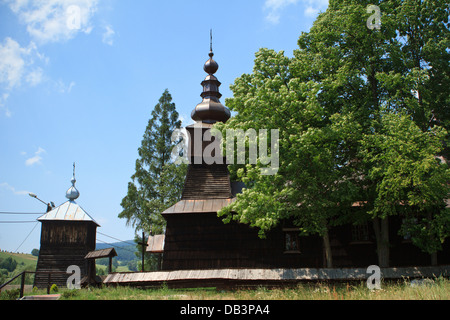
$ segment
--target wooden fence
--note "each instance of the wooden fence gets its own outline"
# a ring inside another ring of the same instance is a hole
[[[42,274],[46,274],[48,275],[47,280],[47,294],[50,294],[50,290],[52,283],[51,284],[52,278],[52,274],[62,274],[62,273],[66,274],[68,273],[59,271],[49,272],[45,272],[27,271],[23,271],[5,283],[1,285],[0,286],[0,292],[6,286],[18,278],[21,277],[21,282],[20,287],[19,298],[21,298],[24,296],[25,278],[27,273],[32,274],[38,274],[36,273]]]

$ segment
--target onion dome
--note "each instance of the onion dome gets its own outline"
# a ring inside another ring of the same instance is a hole
[[[203,68],[205,72],[209,74],[213,74],[216,73],[219,67],[216,61],[213,60],[214,53],[211,50],[209,54],[210,58],[205,64]]]
[[[75,176],[75,162],[74,165],[73,177],[71,180],[72,186],[67,190],[66,194],[66,198],[72,201],[76,200],[79,196],[80,194],[78,190],[76,189],[75,185],[76,181]]]
[[[212,50],[212,43],[209,55],[209,58],[206,62],[203,68],[206,73],[209,73],[201,84],[203,87],[203,91],[201,94],[202,102],[197,105],[191,114],[191,118],[197,122],[214,123],[219,121],[222,122],[226,122],[231,116],[230,110],[220,103],[221,94],[219,88],[221,84],[213,74],[218,70],[219,66],[213,58],[214,54]]]

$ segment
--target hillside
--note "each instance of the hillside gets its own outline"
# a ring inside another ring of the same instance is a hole
[[[0,260],[6,259],[10,257],[17,261],[18,264],[31,265],[36,265],[37,261],[37,257],[30,254],[16,253],[4,252],[0,252]]]
[[[26,270],[29,271],[35,271],[37,262],[37,257],[30,254],[16,253],[4,252],[0,252],[0,285],[16,275]],[[32,284],[32,276],[27,274],[26,280],[26,284]]]
[[[116,260],[120,261],[123,263],[121,264],[126,263],[137,259],[137,258],[134,252],[136,252],[136,245],[132,245],[128,243],[134,243],[134,240],[129,240],[125,242],[118,242],[109,244],[103,243],[97,243],[96,246],[96,250],[104,249],[107,248],[114,247],[115,250],[117,254]]]
[[[35,271],[38,257],[28,254],[4,252],[0,252],[0,284],[25,270],[31,271]],[[126,242],[118,242],[109,244],[101,243],[96,243],[96,250],[107,248],[114,247],[118,255],[118,256],[113,259],[113,263],[115,270],[123,272],[124,271],[129,271],[135,269],[137,258],[134,253],[136,250],[136,246],[131,244],[134,240],[130,240]],[[105,272],[108,261],[107,259],[97,259],[97,268]],[[27,276],[27,284],[32,284],[32,275]]]

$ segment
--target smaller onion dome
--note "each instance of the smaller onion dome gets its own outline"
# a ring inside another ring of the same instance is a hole
[[[76,189],[75,185],[76,181],[75,176],[75,162],[73,166],[74,167],[73,172],[73,177],[71,180],[72,186],[67,190],[66,194],[66,198],[72,201],[76,200],[80,195],[79,191]]]
[[[204,67],[203,66],[204,71],[210,75],[214,74],[218,70],[219,66],[215,60],[213,60],[214,53],[211,51],[209,54],[210,59],[205,62]]]

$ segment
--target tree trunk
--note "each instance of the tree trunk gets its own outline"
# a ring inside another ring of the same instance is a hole
[[[431,258],[431,265],[433,266],[437,266],[438,263],[437,258],[437,252],[433,252],[433,254],[432,252],[430,256]]]
[[[158,253],[160,254],[157,254],[157,271],[161,271],[162,269],[162,253]]]
[[[333,266],[332,255],[331,246],[330,244],[328,230],[327,230],[323,237],[323,241],[325,257],[326,265],[327,268],[332,268]]]
[[[430,260],[432,266],[436,266],[438,264],[437,257],[437,251],[430,253],[431,262]],[[430,226],[433,217],[431,211],[428,211],[427,213],[427,217],[428,221],[427,226],[429,228],[431,228],[431,224]],[[431,237],[430,242],[434,241],[433,240]]]
[[[376,238],[377,242],[377,247],[378,263],[381,268],[385,267],[389,267],[389,224],[388,217],[382,219],[378,218],[374,218],[373,223]]]

